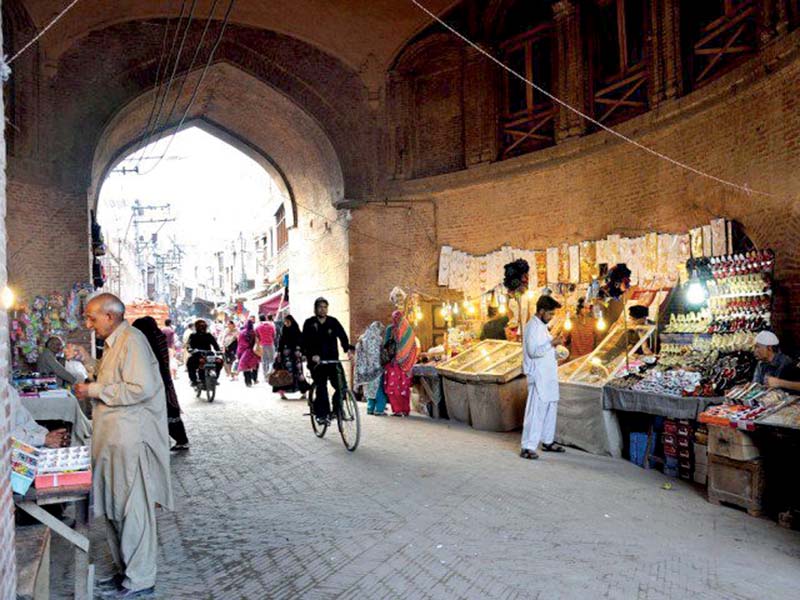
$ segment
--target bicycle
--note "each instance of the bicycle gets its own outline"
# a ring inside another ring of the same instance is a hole
[[[337,424],[343,443],[348,451],[353,452],[359,444],[361,431],[360,424],[360,417],[357,402],[353,392],[349,389],[342,365],[342,360],[322,360],[317,365],[337,364],[337,388],[339,392],[339,400],[336,412]],[[326,434],[329,423],[327,419],[321,422],[317,421],[314,412],[314,399],[315,387],[313,383],[308,393],[309,414],[313,431],[318,438],[323,438]]]

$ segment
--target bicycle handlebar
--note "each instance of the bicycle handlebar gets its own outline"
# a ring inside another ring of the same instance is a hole
[[[344,362],[350,362],[350,359],[342,359],[338,360],[322,360],[315,364],[321,365],[324,364],[340,364]]]

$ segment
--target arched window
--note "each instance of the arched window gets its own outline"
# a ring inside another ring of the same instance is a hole
[[[527,0],[520,0],[504,16],[501,34],[503,41],[500,46],[504,64],[549,92],[553,90],[555,71],[554,65],[555,53],[555,36],[550,2],[545,1],[531,2]],[[554,144],[554,125],[557,109],[549,98],[518,78],[506,72],[504,76],[503,97],[501,112],[502,159]]]
[[[685,41],[684,50],[687,59],[689,83],[691,87],[698,87],[722,74],[755,52],[757,47],[758,7],[756,0],[704,0],[700,2],[693,0],[684,0],[681,4],[682,36]]]
[[[613,124],[627,119],[648,110],[648,90],[650,77],[649,54],[646,44],[651,34],[647,0],[592,0],[585,14],[584,26],[588,39],[592,73],[591,79],[592,103],[595,118],[600,122]]]

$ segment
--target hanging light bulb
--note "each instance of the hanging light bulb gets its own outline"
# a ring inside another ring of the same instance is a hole
[[[459,313],[459,306],[458,304],[454,302],[452,306],[452,312],[454,315],[458,315]]]
[[[564,330],[568,332],[572,330],[573,326],[571,318],[569,313],[567,313],[565,321],[563,326]]]
[[[15,295],[13,291],[9,286],[5,286],[0,294],[0,300],[4,308],[8,310],[12,308],[15,302]]]
[[[498,308],[498,310],[499,314],[504,315],[507,313],[507,307],[505,303],[501,303]]]
[[[693,271],[688,283],[686,293],[686,299],[688,304],[695,307],[703,304],[707,298],[707,289],[700,280],[696,269]]]
[[[462,306],[463,304],[464,309],[468,309],[468,308],[470,305],[471,304],[469,300],[465,298],[463,301]]]
[[[526,296],[528,300],[532,300],[534,297],[534,292],[532,289],[528,289],[526,293]]]
[[[596,325],[597,330],[601,332],[606,330],[608,326],[603,316],[601,315],[598,319]]]
[[[467,306],[467,313],[470,315],[474,315],[476,311],[476,309],[474,305],[470,302]]]

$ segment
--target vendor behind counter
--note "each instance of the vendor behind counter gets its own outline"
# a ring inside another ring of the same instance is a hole
[[[483,325],[480,336],[481,341],[489,339],[494,340],[507,340],[506,336],[505,329],[509,322],[509,317],[505,315],[498,316],[496,308],[490,306],[488,309],[488,314],[489,320]]]
[[[781,351],[779,339],[772,331],[760,331],[755,339],[754,356],[759,361],[754,372],[753,381],[759,384],[782,388],[795,391],[800,391],[800,370],[793,359]]]

